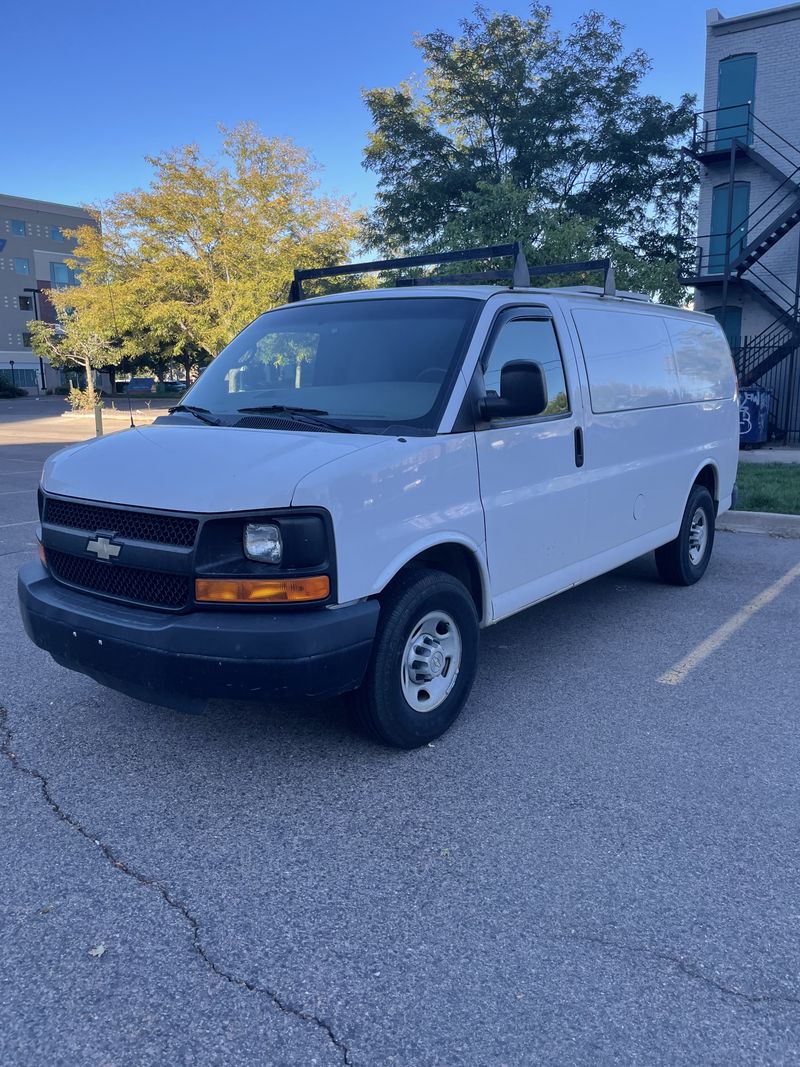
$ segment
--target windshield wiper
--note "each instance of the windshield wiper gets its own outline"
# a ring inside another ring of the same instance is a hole
[[[237,409],[241,413],[262,413],[285,414],[300,421],[334,430],[338,432],[350,433],[355,432],[352,427],[327,418],[321,418],[317,416],[327,416],[328,412],[322,409],[318,409],[287,405],[268,405],[264,406],[250,406]]]
[[[192,415],[199,420],[210,425],[220,425],[220,420],[213,417],[208,409],[191,405],[178,404],[169,408],[168,410],[170,414],[178,412],[186,412]]]

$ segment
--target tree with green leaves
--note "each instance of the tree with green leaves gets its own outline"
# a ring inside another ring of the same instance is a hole
[[[71,303],[73,290],[52,290],[47,294],[58,315],[57,324],[35,319],[29,323],[32,350],[39,356],[46,357],[55,368],[77,368],[85,375],[87,405],[92,408],[99,401],[94,386],[94,372],[117,364],[121,358],[121,352],[115,344],[110,330],[97,329],[90,316],[84,316],[75,310]]]
[[[682,295],[676,278],[676,203],[679,175],[679,148],[693,122],[694,98],[685,94],[676,106],[642,90],[642,82],[651,65],[643,51],[624,52],[621,24],[593,11],[579,18],[565,35],[552,28],[550,8],[534,3],[527,18],[475,9],[473,17],[463,20],[457,37],[437,29],[416,39],[425,66],[422,85],[367,90],[365,99],[373,120],[363,164],[378,176],[376,205],[366,225],[365,242],[386,252],[430,250],[522,238],[532,263],[593,258],[610,253],[617,263],[620,283],[639,286],[673,301]]]
[[[170,358],[188,369],[213,357],[255,316],[286,299],[295,266],[315,267],[345,259],[361,219],[342,201],[320,196],[314,166],[307,153],[289,140],[265,137],[254,124],[245,123],[223,133],[222,149],[217,158],[207,158],[192,144],[149,158],[154,175],[149,187],[118,194],[98,212],[98,227],[86,226],[76,231],[77,243],[72,262],[80,269],[80,284],[70,294],[83,322],[91,322],[97,334],[111,333],[119,340],[121,356],[145,363]]]

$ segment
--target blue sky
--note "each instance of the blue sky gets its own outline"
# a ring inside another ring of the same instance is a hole
[[[268,135],[291,136],[321,163],[324,189],[352,197],[355,206],[369,206],[375,183],[360,164],[369,120],[360,96],[361,88],[390,85],[422,72],[412,36],[438,27],[452,31],[473,6],[469,0],[302,0],[227,0],[72,0],[68,3],[47,0],[37,7],[7,4],[3,17],[3,124],[0,133],[0,192],[71,203],[92,203],[148,181],[144,155],[192,141],[211,152],[219,142],[216,126],[253,118]],[[654,5],[635,0],[563,0],[554,4],[554,23],[562,29],[592,5],[626,24],[626,47],[644,47],[655,63],[646,88],[670,99],[701,88],[706,4],[686,0]],[[519,0],[485,1],[486,7],[524,14],[529,5]],[[726,17],[766,5],[738,2],[721,6]]]

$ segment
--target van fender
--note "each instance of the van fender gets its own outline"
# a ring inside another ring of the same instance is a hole
[[[684,498],[684,510],[685,508],[692,488],[703,470],[708,467],[712,468],[714,475],[715,489],[712,495],[715,503],[719,503],[720,496],[719,492],[720,480],[720,473],[717,461],[708,455],[699,463],[693,473]]]
[[[479,544],[460,532],[454,531],[440,530],[408,545],[383,568],[373,583],[368,596],[378,596],[401,571],[406,566],[414,559],[430,549],[448,545],[458,545],[464,547],[470,554],[477,565],[481,584],[481,595],[483,607],[480,621],[482,625],[488,625],[492,620],[492,598],[485,543]]]

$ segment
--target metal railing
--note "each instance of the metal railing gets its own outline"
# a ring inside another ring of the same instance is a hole
[[[761,340],[761,336],[733,338],[731,346],[740,383],[743,389],[754,384],[766,389],[771,393],[769,420],[769,438],[791,444],[800,444],[800,351],[795,337],[793,342],[787,330],[785,344],[790,346],[785,352],[783,346],[768,340]],[[769,363],[774,355],[782,353],[774,363],[755,377],[753,373],[762,365]]]
[[[771,323],[757,334],[748,336],[745,340],[748,345],[769,348],[783,345],[789,338],[800,339],[800,323],[795,319],[788,318]]]
[[[729,151],[734,138],[741,143],[758,149],[760,144],[782,159],[790,171],[800,168],[800,149],[755,114],[752,109],[752,101],[741,104],[705,110],[695,113],[692,140],[692,150],[698,153],[708,153],[716,151]]]
[[[755,283],[776,305],[781,308],[784,314],[793,316],[797,314],[797,295],[795,286],[791,285],[778,275],[762,261],[758,261],[741,274],[742,279]]]
[[[738,276],[742,282],[747,282],[759,289],[766,302],[771,303],[778,325],[782,327],[792,320],[796,331],[800,332],[800,315],[796,288],[777,274],[762,261],[757,261]],[[724,280],[725,262],[725,254],[717,251],[711,253],[708,247],[697,245],[691,266],[684,264],[683,272],[685,277],[719,279],[720,283]],[[708,239],[724,235],[699,235],[699,240]],[[761,333],[773,328],[776,324],[772,324]]]
[[[782,176],[775,187],[741,219],[731,222],[731,242],[728,250],[728,231],[698,235],[698,241],[707,241],[709,246],[697,264],[697,274],[723,274],[750,245],[770,233],[770,226],[796,205],[800,208],[800,150],[755,114],[748,103],[696,113],[692,141],[692,151],[696,153],[719,151],[735,154],[737,147],[749,147],[757,151],[770,166]],[[710,245],[713,238],[718,238],[719,248],[711,252]],[[731,183],[736,182],[733,157],[731,163]]]
[[[706,242],[706,244],[698,243],[694,250],[694,254],[692,262],[692,273],[694,277],[718,277],[722,280],[726,265],[726,253],[724,247],[711,250],[711,241],[717,238],[725,242],[728,235],[724,233],[709,233],[697,235],[698,242]],[[729,259],[731,263],[738,253],[737,249],[741,250],[744,243],[740,240],[731,245]]]
[[[729,285],[737,283],[753,294],[770,313],[774,320],[758,334],[733,338],[731,346],[741,385],[761,385],[771,392],[770,436],[792,442],[800,441],[800,266],[796,277],[782,276],[765,260],[766,254],[797,222],[796,212],[800,212],[800,149],[753,113],[751,102],[736,105],[697,112],[689,153],[707,165],[712,161],[727,168],[728,203],[723,232],[699,233],[695,249],[679,244],[680,275],[690,282],[705,278],[721,285],[721,313],[729,306]],[[734,188],[739,176],[737,161],[744,156],[774,179],[774,187],[740,219],[734,214]]]

